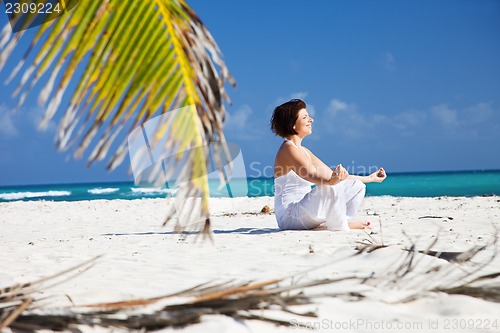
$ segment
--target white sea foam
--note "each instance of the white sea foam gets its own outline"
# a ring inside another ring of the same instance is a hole
[[[119,191],[119,188],[92,188],[94,189],[89,189],[88,192],[92,194],[104,194],[113,193]]]
[[[161,194],[166,194],[170,193],[175,194],[173,193],[177,192],[177,189],[157,188],[131,188],[132,192],[139,194],[146,194],[150,195]]]
[[[45,192],[24,192],[4,193],[0,193],[0,199],[7,200],[18,200],[28,198],[44,197],[61,196],[67,196],[71,195],[71,191],[47,191]]]

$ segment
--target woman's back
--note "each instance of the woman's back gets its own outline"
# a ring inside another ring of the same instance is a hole
[[[287,173],[276,178],[275,179],[275,214],[279,224],[283,218],[285,210],[290,204],[298,202],[308,193],[311,191],[312,183],[301,178],[292,170]]]

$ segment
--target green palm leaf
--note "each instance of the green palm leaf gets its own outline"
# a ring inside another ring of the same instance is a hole
[[[164,144],[164,150],[174,152],[175,161],[169,165],[169,172],[177,168],[186,181],[180,185],[176,208],[196,213],[189,218],[193,221],[203,221],[203,231],[209,231],[208,144],[216,142],[224,143],[223,124],[225,113],[223,99],[230,102],[224,90],[225,81],[235,84],[224,63],[220,50],[211,35],[196,15],[183,0],[81,0],[75,8],[63,16],[40,26],[24,57],[12,71],[8,81],[24,72],[13,96],[18,96],[20,108],[31,88],[44,76],[48,79],[39,96],[39,103],[47,106],[40,128],[44,128],[57,112],[63,112],[56,134],[56,145],[59,150],[75,149],[73,155],[78,158],[93,147],[88,156],[87,164],[109,157],[107,167],[112,170],[122,163],[128,152],[126,135],[138,126],[159,115],[175,109],[183,110],[162,118],[156,129],[152,145]],[[23,34],[23,30],[13,36],[10,27],[6,26],[0,34],[0,70]],[[36,45],[40,47],[32,64],[26,64],[26,58]],[[114,141],[119,139],[117,151],[109,152]],[[201,199],[197,204],[185,199],[189,196]],[[69,105],[62,105],[64,95],[70,96]],[[168,214],[167,219],[175,215],[175,209]],[[150,176],[161,180],[158,172]],[[69,88],[74,79],[77,88]],[[82,73],[78,78],[75,73]]]

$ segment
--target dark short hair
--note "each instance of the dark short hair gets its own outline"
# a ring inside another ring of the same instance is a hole
[[[293,127],[297,120],[299,111],[306,108],[306,103],[299,99],[293,99],[289,101],[278,106],[274,109],[273,114],[271,118],[271,130],[277,135],[284,138],[298,133],[293,129]]]

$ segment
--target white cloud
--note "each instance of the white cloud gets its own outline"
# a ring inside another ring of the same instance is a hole
[[[465,112],[465,121],[469,122],[478,123],[483,123],[489,120],[493,115],[493,111],[491,103],[480,102],[473,106],[465,109],[464,114]]]
[[[386,133],[394,137],[406,137],[421,136],[423,132],[433,136],[444,136],[454,138],[459,133],[479,137],[479,133],[484,133],[484,129],[498,122],[492,121],[496,114],[491,103],[480,102],[470,107],[454,108],[445,103],[433,106],[423,110],[410,110],[392,114],[384,113],[380,111],[373,113],[360,110],[355,103],[348,102],[334,97],[330,102],[325,110],[318,117],[316,126],[320,133],[322,128],[331,133],[343,136],[348,139],[356,140],[376,138]],[[436,125],[440,130],[436,132]]]
[[[388,119],[390,124],[398,130],[403,131],[407,134],[412,134],[414,129],[420,125],[424,123],[427,117],[425,112],[419,111],[413,110],[415,111],[406,111],[399,113],[392,117]]]
[[[336,99],[332,99],[329,104],[326,110],[326,118],[324,122],[329,130],[339,133],[350,139],[358,139],[367,135],[371,137],[376,123],[380,121],[380,117],[371,115],[365,115],[358,111],[358,108],[355,103],[349,103]]]
[[[345,111],[349,109],[354,109],[356,108],[354,104],[353,103],[350,107],[347,103],[337,99],[332,99],[327,108],[327,113],[333,116],[335,116],[339,113],[343,111]]]
[[[32,123],[36,130],[40,132],[53,133],[56,131],[57,127],[56,121],[53,118],[48,121],[46,129],[40,130],[39,125],[43,118],[44,117],[45,109],[41,107],[37,106],[36,107],[32,107],[29,111],[30,119]]]
[[[15,120],[13,119],[17,116],[16,115],[13,111],[4,106],[0,106],[0,135],[6,137],[11,138],[19,136],[19,133],[15,125]]]
[[[237,109],[234,113],[228,112],[226,115],[226,119],[225,123],[224,128],[230,131],[239,131],[244,129],[248,123],[249,118],[253,112],[249,105],[243,105]]]
[[[306,104],[307,106],[307,110],[310,116],[314,117],[316,113],[316,109],[315,109],[314,105],[308,103],[307,99],[308,93],[309,92],[293,92],[295,93],[291,93],[288,97],[281,97],[277,98],[271,107],[271,110],[274,110],[274,108],[292,99],[299,99],[303,100]]]
[[[290,95],[290,99],[298,99],[305,100],[308,95],[308,92],[295,92]]]
[[[431,108],[430,112],[440,123],[444,127],[448,129],[452,129],[458,127],[459,123],[457,111],[452,109],[446,104],[441,104]]]
[[[300,99],[304,101],[305,101],[309,108],[309,105],[306,100],[307,95],[308,97],[308,92],[293,92],[295,93],[291,93],[288,97],[279,97],[276,99],[271,107],[272,111],[276,107],[292,99]]]
[[[226,134],[226,138],[230,141],[236,139],[238,140],[253,141],[263,138],[267,134],[271,133],[269,126],[269,118],[255,117],[252,108],[247,104],[241,106],[234,112],[228,112],[226,115],[226,120],[224,126],[224,130]]]
[[[45,111],[42,107],[32,107],[28,110],[22,108],[15,112],[4,105],[0,105],[0,136],[8,138],[19,137],[26,126],[20,124],[31,124],[34,130],[40,131],[38,126],[42,118]],[[56,131],[57,125],[53,119],[49,121],[47,129],[42,131],[46,133],[53,133]]]

